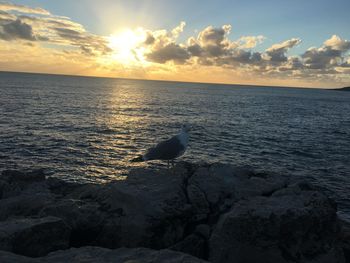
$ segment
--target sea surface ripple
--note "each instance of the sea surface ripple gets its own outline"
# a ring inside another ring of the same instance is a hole
[[[195,162],[223,162],[253,167],[258,170],[271,171],[287,176],[305,179],[325,189],[338,201],[341,212],[350,217],[350,92],[310,89],[203,84],[64,76],[13,73],[4,73],[0,74],[0,169],[24,169],[36,167],[44,168],[50,173],[68,180],[101,182],[123,178],[129,169],[136,166],[162,167],[164,163],[137,164],[128,161],[150,146],[177,133],[182,123],[189,123],[192,127],[190,139],[190,147],[182,159]]]

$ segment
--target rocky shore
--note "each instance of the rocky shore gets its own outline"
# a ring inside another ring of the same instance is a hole
[[[167,262],[187,262],[240,263],[261,262],[265,263],[310,262],[338,263],[350,261],[350,225],[338,218],[336,204],[321,192],[304,182],[294,182],[288,179],[284,175],[257,173],[250,169],[221,164],[193,164],[182,162],[170,170],[135,169],[131,171],[126,180],[102,184],[82,184],[66,182],[52,177],[46,178],[43,171],[3,171],[0,178],[0,262]]]

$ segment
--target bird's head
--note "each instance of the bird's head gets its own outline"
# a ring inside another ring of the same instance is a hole
[[[188,133],[189,132],[191,128],[190,129],[190,125],[186,124],[183,124],[182,127],[182,131]]]

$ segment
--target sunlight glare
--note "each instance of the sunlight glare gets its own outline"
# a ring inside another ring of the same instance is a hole
[[[109,47],[113,50],[112,58],[123,64],[143,63],[145,61],[143,55],[144,49],[141,45],[145,40],[146,36],[145,31],[140,28],[135,30],[127,29],[111,35],[108,39],[109,43]]]

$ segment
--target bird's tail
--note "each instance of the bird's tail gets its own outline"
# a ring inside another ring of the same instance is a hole
[[[139,155],[139,156],[130,160],[130,162],[143,162],[144,160],[143,156],[141,155]]]

